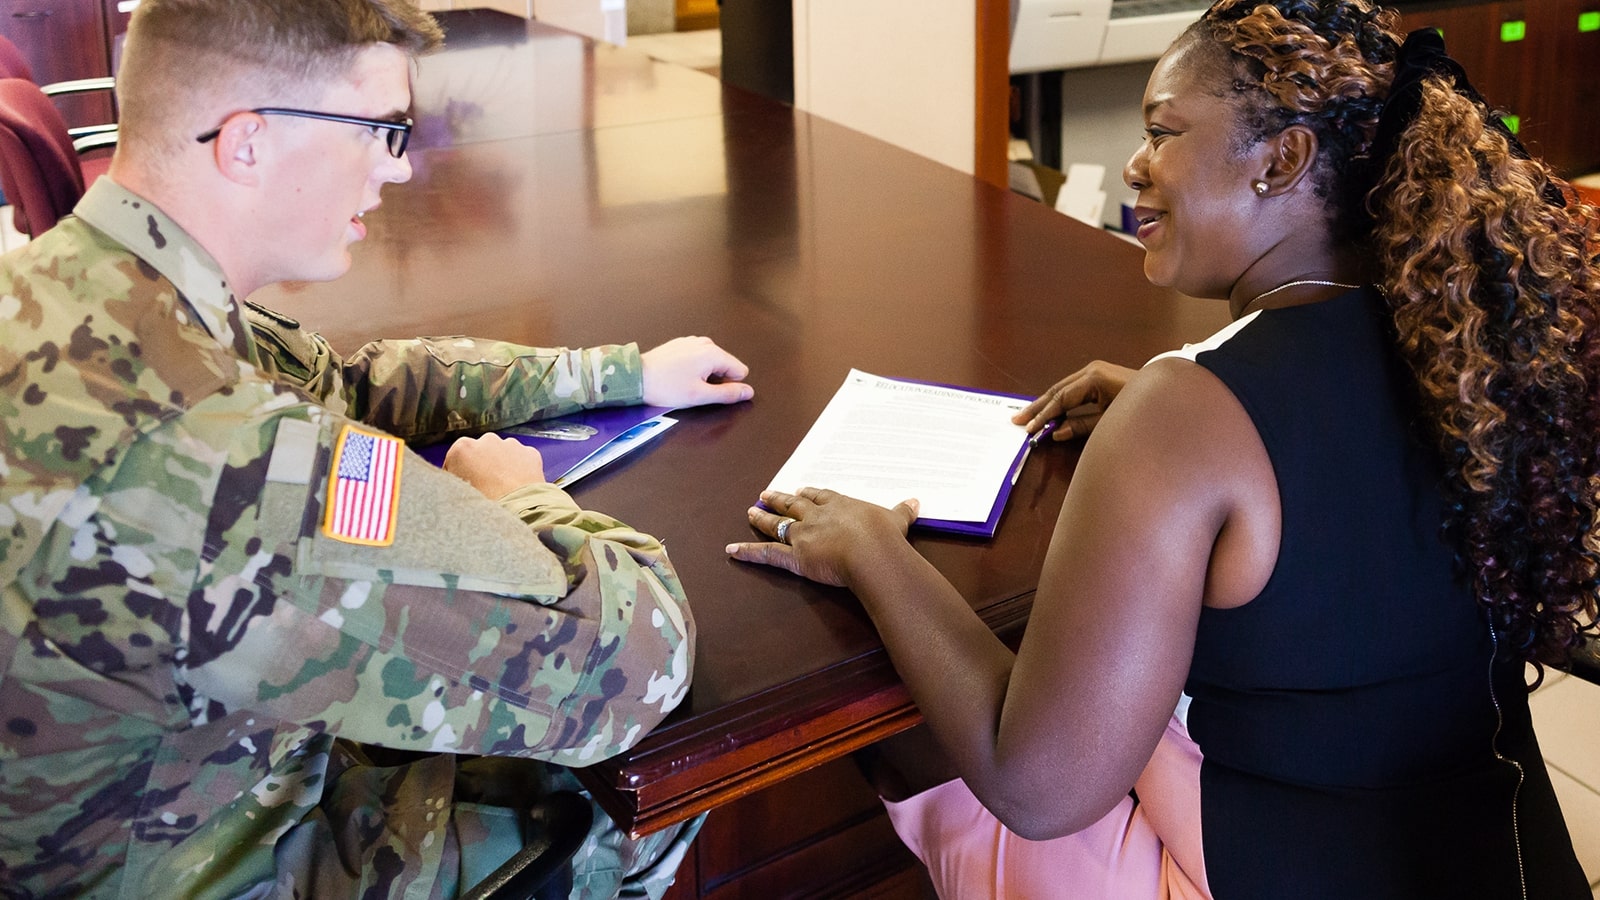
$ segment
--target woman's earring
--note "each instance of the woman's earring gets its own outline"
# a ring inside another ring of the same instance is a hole
[[[1254,192],[1259,196],[1264,196],[1267,192],[1269,188],[1268,183],[1262,180],[1256,180],[1252,185]]]

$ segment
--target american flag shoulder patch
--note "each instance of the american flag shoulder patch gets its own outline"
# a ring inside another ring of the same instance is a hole
[[[391,436],[364,431],[346,423],[336,443],[330,474],[325,514],[322,530],[327,537],[350,543],[385,547],[393,543],[398,504],[401,468],[404,452],[402,441]]]

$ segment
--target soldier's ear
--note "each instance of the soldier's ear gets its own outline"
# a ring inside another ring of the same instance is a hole
[[[224,177],[241,185],[254,186],[261,182],[261,164],[265,158],[265,148],[267,125],[266,118],[257,113],[244,111],[230,116],[223,124],[212,144],[212,159],[218,170]]]

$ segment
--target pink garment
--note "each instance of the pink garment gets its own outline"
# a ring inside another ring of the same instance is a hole
[[[900,838],[926,866],[942,900],[1005,898],[1024,900],[1055,897],[1120,900],[1211,900],[1205,876],[1201,834],[1200,795],[1200,751],[1177,716],[1173,717],[1135,787],[1139,802],[1127,797],[1096,824],[1071,835],[1046,841],[1028,841],[1013,834],[982,806],[961,779],[954,780],[897,803],[884,801],[891,821]]]

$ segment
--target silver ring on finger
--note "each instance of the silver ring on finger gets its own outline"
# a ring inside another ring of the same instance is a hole
[[[783,517],[778,523],[775,530],[775,536],[777,541],[785,544],[789,544],[788,534],[790,526],[794,524],[797,520],[792,517]]]

